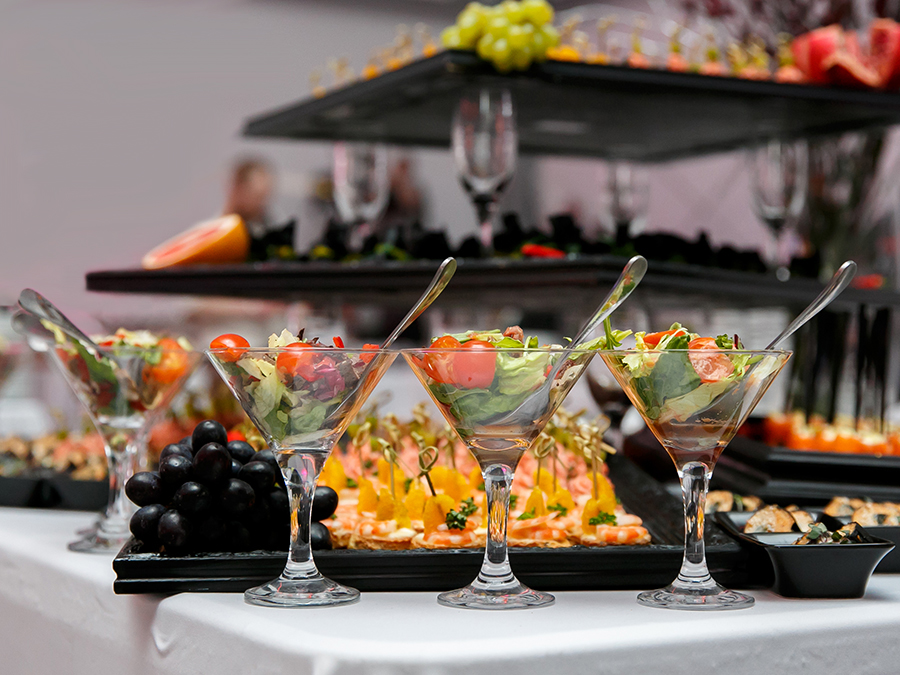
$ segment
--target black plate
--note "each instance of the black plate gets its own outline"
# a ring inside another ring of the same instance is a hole
[[[863,528],[859,528],[867,541],[863,543],[796,546],[792,544],[799,536],[798,532],[745,534],[741,530],[751,514],[716,513],[716,520],[731,533],[767,554],[773,574],[772,591],[785,597],[812,598],[858,598],[864,595],[868,580],[879,562],[895,547],[894,543],[874,536]],[[750,565],[759,565],[759,555],[751,555]]]
[[[95,511],[105,507],[108,499],[108,483],[104,481],[75,480],[66,475],[53,473],[45,475],[30,475],[15,477],[0,477],[0,506],[48,508]]]
[[[677,573],[683,556],[682,503],[625,457],[610,457],[611,476],[619,496],[629,510],[642,518],[655,543],[645,546],[576,547],[561,549],[510,549],[510,559],[515,572],[524,583],[546,590],[644,589],[667,585]],[[139,543],[132,541],[122,549],[112,564],[117,576],[114,586],[115,593],[239,592],[277,577],[284,567],[285,552],[224,553],[174,557],[142,552]],[[364,591],[444,591],[467,584],[475,577],[483,556],[482,549],[449,551],[414,550],[408,551],[378,551],[350,550],[320,551],[315,554],[317,565],[325,575]],[[707,552],[711,571],[725,585],[745,585],[744,564],[747,552],[711,522],[707,529]]]

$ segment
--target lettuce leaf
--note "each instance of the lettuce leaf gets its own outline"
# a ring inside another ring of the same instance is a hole
[[[442,403],[451,407],[455,416],[465,424],[479,424],[496,416],[510,412],[519,406],[529,395],[531,391],[525,391],[516,395],[500,395],[484,389],[459,389],[451,388],[447,385],[431,385],[430,388],[435,398]]]
[[[719,381],[711,383],[702,383],[695,389],[682,396],[667,400],[661,410],[659,416],[660,420],[665,421],[673,419],[679,421],[685,421],[693,415],[706,409],[724,392],[735,384],[735,380],[731,378],[725,378]]]
[[[644,403],[648,417],[655,419],[660,415],[662,408],[669,400],[681,397],[698,388],[701,384],[700,379],[693,367],[686,352],[671,351],[659,354],[655,364],[651,368],[648,374],[634,378],[633,383],[636,392]]]
[[[516,395],[534,390],[543,383],[547,368],[550,364],[550,354],[546,352],[518,352],[519,356],[513,356],[517,352],[497,353],[495,379],[498,391],[504,395]]]

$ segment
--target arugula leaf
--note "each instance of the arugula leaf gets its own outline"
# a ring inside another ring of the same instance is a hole
[[[517,517],[517,521],[521,521],[535,518],[535,512],[533,508],[532,510],[524,512]]]
[[[616,526],[617,522],[616,515],[604,512],[600,512],[598,515],[589,519],[589,525],[595,526],[600,525],[607,525]]]

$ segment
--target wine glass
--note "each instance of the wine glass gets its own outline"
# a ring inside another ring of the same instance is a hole
[[[347,250],[359,251],[368,236],[372,233],[388,202],[389,186],[387,151],[384,145],[372,143],[356,143],[340,142],[335,144],[333,176],[334,198],[338,216],[347,227]]]
[[[113,346],[94,349],[56,329],[47,344],[39,345],[32,333],[29,344],[41,351],[48,351],[69,385],[84,406],[103,440],[108,463],[109,491],[108,503],[95,528],[87,531],[83,538],[69,544],[68,548],[73,551],[95,553],[117,552],[130,537],[129,522],[133,508],[124,491],[125,484],[146,452],[146,442],[149,432],[200,360],[201,353],[183,349],[173,340],[165,341],[165,345],[147,347]],[[48,322],[41,321],[45,328],[52,330]]]
[[[461,183],[475,205],[480,229],[480,239],[483,249],[490,254],[492,250],[494,221],[499,197],[512,179],[516,164],[518,139],[512,97],[507,89],[482,88],[462,94],[454,114],[452,125],[452,151]]]
[[[776,267],[776,277],[785,282],[790,276],[791,252],[788,245],[789,232],[799,219],[806,202],[808,183],[808,155],[806,141],[789,142],[773,139],[748,152],[751,170],[752,203],[755,214],[772,231],[776,253],[770,259]]]
[[[448,606],[478,609],[511,609],[546,606],[555,602],[552,595],[525,587],[512,573],[507,552],[507,528],[511,487],[519,460],[532,445],[594,355],[594,351],[573,351],[567,354],[563,348],[456,350],[458,349],[428,349],[402,350],[404,357],[443,415],[480,465],[486,492],[488,517],[486,549],[481,570],[475,580],[464,588],[439,594],[438,603]],[[551,386],[543,387],[549,372],[557,374]],[[559,359],[568,357],[569,364],[557,369],[553,367]],[[535,397],[540,397],[540,411],[534,412]]]
[[[359,592],[321,576],[314,562],[310,545],[311,509],[316,481],[337,440],[346,429],[396,356],[396,352],[381,350],[358,351],[309,345],[302,349],[291,345],[282,348],[247,349],[238,354],[231,348],[207,350],[207,356],[277,457],[286,485],[291,506],[291,537],[286,566],[279,578],[245,592],[246,603],[264,606],[293,607],[333,605],[357,601]]]
[[[685,520],[685,551],[682,567],[676,579],[668,587],[638,594],[638,603],[652,607],[693,610],[744,609],[755,604],[752,597],[722,587],[711,577],[706,562],[704,538],[704,511],[709,482],[717,459],[788,360],[792,353],[786,351],[706,350],[673,349],[660,351],[634,350],[614,350],[597,352],[674,462],[682,486]],[[699,379],[698,372],[704,373],[704,380]]]
[[[623,246],[638,233],[633,228],[634,222],[645,217],[649,206],[650,187],[648,170],[643,166],[633,162],[620,160],[609,163],[607,177],[607,201],[606,210],[614,228],[616,246]]]

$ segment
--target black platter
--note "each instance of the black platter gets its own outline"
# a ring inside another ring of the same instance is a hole
[[[681,502],[625,457],[611,456],[610,473],[619,497],[628,510],[640,516],[653,537],[653,544],[645,546],[575,547],[563,549],[509,549],[512,567],[522,582],[544,590],[645,589],[665,585],[677,574],[683,555],[683,519]],[[175,557],[142,552],[140,542],[130,541],[120,552],[112,564],[117,576],[114,586],[115,593],[240,592],[278,576],[284,567],[285,552],[222,553]],[[363,591],[442,591],[465,585],[476,576],[484,553],[481,549],[446,551],[413,550],[407,551],[336,550],[315,552],[316,564],[325,575]],[[708,521],[706,536],[708,558],[711,571],[725,585],[746,585],[745,564],[746,552],[717,526]]]

